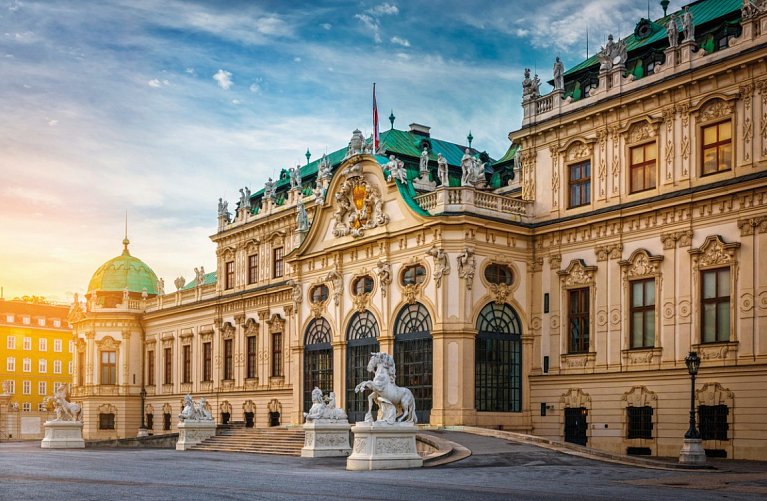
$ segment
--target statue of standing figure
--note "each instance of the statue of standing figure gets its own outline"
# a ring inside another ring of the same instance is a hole
[[[302,178],[300,172],[300,166],[296,166],[295,168],[291,168],[289,172],[290,172],[290,179],[291,189],[301,189]]]
[[[420,156],[419,171],[421,175],[428,173],[428,167],[429,155],[428,150],[425,146]]]
[[[296,213],[297,231],[302,232],[308,231],[310,224],[309,219],[303,200],[299,199],[296,204]]]
[[[695,28],[694,23],[693,16],[689,9],[689,5],[684,6],[684,12],[682,16],[682,29],[684,36],[683,42],[694,41],[695,37],[694,28]]]
[[[679,32],[677,24],[677,18],[675,14],[672,14],[669,18],[668,22],[666,26],[667,34],[669,42],[669,47],[677,47],[679,42]]]
[[[438,162],[438,177],[442,186],[449,187],[448,164],[446,158],[440,153],[438,153],[437,164]]]
[[[553,68],[554,91],[564,90],[564,66],[559,57],[557,55]]]
[[[393,155],[389,155],[389,162],[384,166],[389,170],[390,174],[389,178],[386,180],[389,180],[393,178],[399,180],[403,184],[407,184],[407,178],[405,166],[403,161],[398,159]]]
[[[273,202],[276,201],[276,190],[275,188],[276,184],[270,176],[265,183],[264,192],[263,196],[265,200],[269,200]]]

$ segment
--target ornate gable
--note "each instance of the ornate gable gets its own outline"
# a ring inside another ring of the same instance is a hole
[[[628,260],[622,260],[618,263],[621,267],[627,278],[631,279],[636,278],[657,276],[660,272],[660,265],[663,260],[663,256],[654,256],[644,249],[636,249],[631,255]]]
[[[741,245],[739,242],[725,243],[720,235],[709,235],[704,242],[699,248],[691,249],[688,251],[692,257],[694,265],[698,268],[706,268],[720,266],[729,266],[733,264],[737,261],[735,255],[737,250]]]
[[[595,274],[598,268],[595,266],[587,266],[582,259],[573,259],[565,270],[561,270],[557,272],[561,280],[566,288],[581,286],[590,286],[595,284],[594,274]]]
[[[362,175],[362,164],[358,163],[344,170],[342,175],[346,176],[333,196],[335,208],[335,212],[333,216],[332,231],[334,236],[339,237],[350,235],[355,238],[363,237],[366,230],[385,225],[389,222],[389,215],[384,212],[383,208],[384,202],[379,187],[374,182],[367,179]]]

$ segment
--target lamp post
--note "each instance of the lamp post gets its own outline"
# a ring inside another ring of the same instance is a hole
[[[148,431],[145,424],[145,405],[146,391],[143,385],[140,391],[141,407],[140,406],[141,424],[138,433],[137,437],[144,437],[148,436]]]
[[[689,353],[685,360],[686,367],[691,378],[690,401],[690,407],[689,428],[684,436],[684,444],[680,454],[679,462],[689,464],[704,464],[706,459],[700,435],[696,428],[695,417],[695,394],[695,379],[699,369],[701,360],[695,351]]]

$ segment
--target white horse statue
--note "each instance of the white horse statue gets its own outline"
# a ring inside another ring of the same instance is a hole
[[[397,422],[417,423],[417,418],[415,412],[415,401],[412,393],[408,388],[400,387],[395,384],[396,370],[394,360],[389,354],[382,352],[373,352],[367,367],[367,371],[375,374],[373,380],[363,381],[356,386],[355,391],[357,393],[368,389],[372,391],[368,397],[369,409],[365,416],[365,422],[373,423],[372,408],[375,400],[379,409],[378,420],[390,424]],[[398,416],[398,407],[403,412]]]

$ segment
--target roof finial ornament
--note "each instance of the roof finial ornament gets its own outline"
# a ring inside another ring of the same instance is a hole
[[[396,118],[394,114],[393,113],[393,109],[392,109],[390,114],[389,117],[388,117],[391,124],[391,128],[393,131],[394,126],[394,122]]]
[[[311,156],[311,154],[309,149],[308,147],[305,154],[307,160],[307,164],[308,166]]]
[[[667,14],[667,9],[670,3],[670,0],[661,0],[660,3],[661,7],[663,8],[664,16],[664,18]]]
[[[128,238],[127,227],[128,229],[128,218],[127,209],[125,212],[125,234],[124,238],[122,242],[124,246],[123,254],[126,255],[130,255],[128,250],[128,246],[130,242]]]
[[[474,138],[470,130],[468,136],[467,134],[467,139],[469,148],[471,148],[472,142]]]

